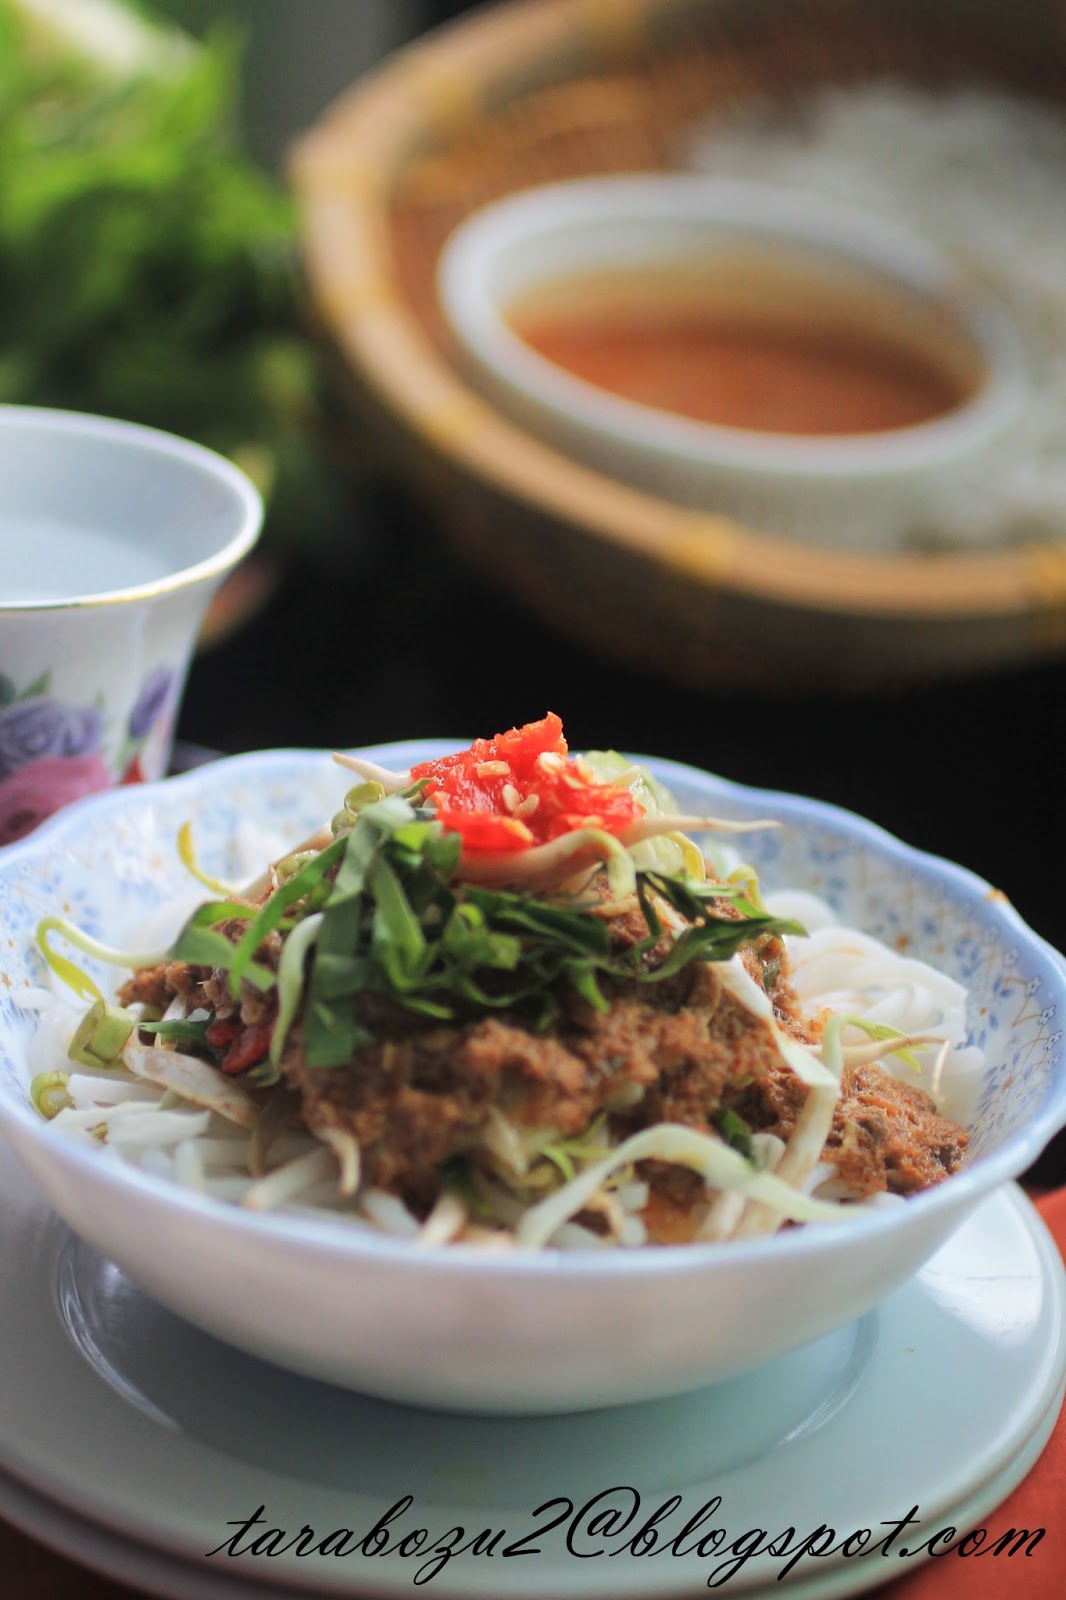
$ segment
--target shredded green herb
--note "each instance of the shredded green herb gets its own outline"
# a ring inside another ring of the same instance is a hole
[[[651,984],[666,981],[693,960],[728,961],[741,947],[766,935],[803,932],[797,923],[772,917],[751,898],[749,881],[725,885],[683,880],[654,870],[637,871],[635,888],[649,929],[646,938],[622,952],[612,947],[609,927],[582,904],[455,881],[461,841],[401,795],[381,799],[366,785],[351,794],[342,829],[325,850],[297,864],[285,883],[258,909],[236,902],[211,902],[191,916],[171,952],[172,958],[224,969],[234,999],[246,982],[263,991],[278,989],[279,1013],[268,1069],[276,1073],[285,1040],[302,1006],[305,1059],[314,1067],[344,1066],[357,1048],[373,1040],[363,1017],[363,997],[379,995],[416,1015],[448,1022],[517,1007],[534,1030],[549,1028],[568,989],[602,1012],[610,1006],[605,986],[628,981]],[[663,934],[663,907],[670,907],[686,924],[660,965],[649,967],[647,958]],[[262,958],[264,941],[279,928],[287,936],[277,973]],[[240,918],[248,924],[236,943],[218,930],[218,923]],[[734,915],[721,916],[713,902],[730,901]]]
[[[208,1029],[211,1025],[211,1017],[201,1018],[178,1018],[156,1021],[137,1021],[139,1031],[151,1034],[158,1040],[178,1043],[198,1045],[205,1043],[205,1037]]]
[[[746,1121],[729,1108],[719,1108],[711,1114],[710,1121],[725,1142],[751,1162],[754,1155],[751,1129]]]

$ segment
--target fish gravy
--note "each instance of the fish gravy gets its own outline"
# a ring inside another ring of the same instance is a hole
[[[653,270],[599,273],[538,289],[507,308],[512,331],[541,356],[585,382],[631,401],[708,424],[780,435],[839,437],[911,428],[947,415],[972,397],[983,378],[979,359],[962,329],[944,308],[854,271],[827,272],[777,256]]]

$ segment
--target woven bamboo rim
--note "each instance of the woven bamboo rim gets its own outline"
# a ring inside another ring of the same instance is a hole
[[[749,23],[763,28],[759,70],[777,92],[900,65],[899,20],[922,31],[921,75],[942,74],[946,46],[967,45],[961,69],[1056,99],[1066,93],[1066,14],[1058,4],[1007,6],[1003,23],[992,0],[866,0],[759,0],[514,0],[442,30],[401,53],[339,100],[294,150],[291,171],[303,221],[307,274],[318,315],[365,389],[421,443],[503,497],[517,498],[607,547],[632,551],[717,594],[849,617],[927,622],[969,619],[1023,625],[1024,640],[1004,653],[1016,659],[1066,650],[1066,541],[1054,541],[1001,551],[928,555],[851,553],[805,546],[655,498],[575,463],[510,422],[473,391],[458,370],[429,295],[436,249],[465,208],[448,193],[465,149],[493,146],[485,122],[502,129],[510,110],[578,85],[590,118],[602,117],[613,94],[617,128],[633,127],[642,93],[664,56],[663,41],[695,28],[709,32],[718,55],[703,57],[700,91],[751,92],[751,64],[724,51],[718,34]],[[677,115],[684,114],[699,72],[673,81]],[[421,206],[422,233],[405,238],[404,219]],[[423,221],[437,201],[443,218],[436,240]],[[666,164],[649,138],[643,145],[644,167]],[[507,183],[493,174],[475,199],[506,191]],[[558,164],[544,178],[564,175]]]

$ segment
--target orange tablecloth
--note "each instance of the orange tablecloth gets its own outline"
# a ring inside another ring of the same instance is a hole
[[[1059,1600],[1066,1588],[1066,1408],[1036,1466],[995,1513],[984,1519],[991,1535],[997,1537],[1008,1529],[1046,1529],[1045,1535],[1030,1555],[976,1560],[950,1557],[929,1560],[911,1574],[881,1591],[880,1600],[990,1600]],[[1039,1209],[1066,1260],[1066,1187],[1037,1202]]]
[[[933,1559],[880,1591],[881,1600],[1018,1600],[1060,1600],[1066,1581],[1066,1410],[1038,1463],[998,1511],[984,1520],[996,1538],[1008,1528],[1048,1530],[1031,1554],[977,1560],[954,1557]],[[5,1600],[132,1600],[148,1600],[138,1591],[89,1573],[0,1522],[0,1595]],[[1066,1258],[1066,1188],[1042,1199],[1037,1205]],[[787,1585],[781,1585],[782,1600],[787,1600]]]

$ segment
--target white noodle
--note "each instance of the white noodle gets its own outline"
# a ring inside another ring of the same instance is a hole
[[[361,1204],[366,1216],[384,1232],[401,1237],[416,1238],[420,1230],[420,1223],[397,1196],[380,1189],[370,1188],[361,1197]]]
[[[205,1185],[204,1164],[201,1145],[196,1139],[189,1139],[178,1145],[174,1151],[174,1174],[176,1181],[184,1186],[203,1193]]]
[[[272,1210],[301,1194],[318,1181],[329,1177],[335,1170],[334,1159],[328,1150],[317,1148],[290,1161],[250,1187],[244,1197],[243,1205],[254,1210]]]
[[[438,1245],[447,1243],[460,1234],[466,1223],[468,1214],[465,1204],[452,1192],[444,1189],[418,1232],[418,1242],[424,1245]]]
[[[79,1072],[70,1074],[66,1087],[75,1108],[86,1109],[117,1104],[124,1101],[136,1101],[158,1105],[159,1099],[159,1089],[152,1085],[136,1083],[114,1074]]]
[[[715,1196],[696,1235],[700,1240],[722,1240],[735,1236],[745,1218],[745,1212],[755,1208],[740,1191],[722,1190]],[[751,1140],[753,1154],[767,1172],[776,1172],[787,1147],[781,1139],[773,1135],[757,1132]]]

